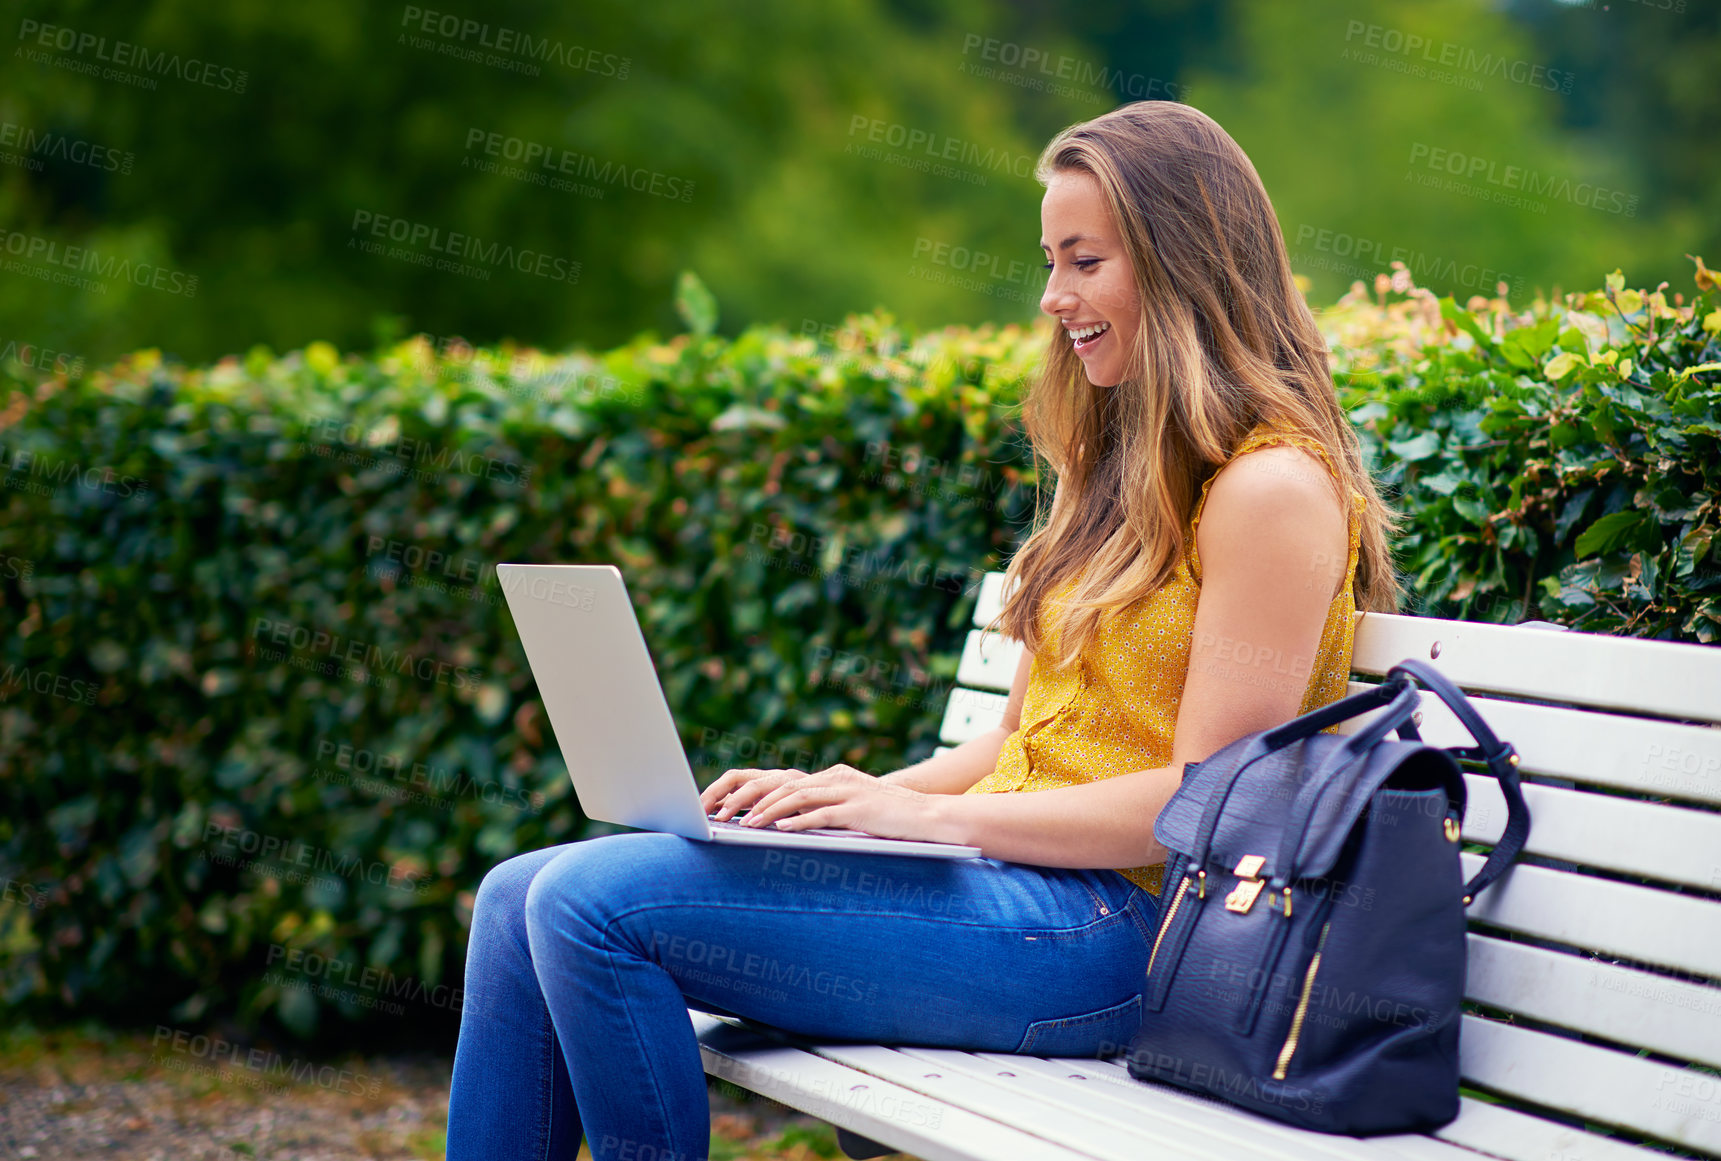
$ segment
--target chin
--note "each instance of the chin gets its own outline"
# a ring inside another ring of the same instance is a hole
[[[1107,366],[1091,366],[1083,364],[1085,376],[1091,385],[1098,387],[1114,387],[1120,377]]]

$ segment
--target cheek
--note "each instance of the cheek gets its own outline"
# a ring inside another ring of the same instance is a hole
[[[1121,277],[1107,278],[1105,286],[1101,289],[1103,309],[1114,326],[1134,328],[1139,317],[1138,299],[1133,279],[1125,272]]]

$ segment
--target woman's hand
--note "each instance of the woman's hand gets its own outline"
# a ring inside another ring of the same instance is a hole
[[[742,825],[756,826],[776,824],[779,830],[794,831],[820,828],[852,829],[879,837],[950,841],[939,824],[941,798],[882,781],[851,766],[839,764],[817,773],[782,781],[756,800]]]
[[[728,820],[741,811],[746,809],[770,792],[790,782],[809,777],[808,772],[797,769],[729,769],[701,793],[701,801],[706,814],[721,820]]]

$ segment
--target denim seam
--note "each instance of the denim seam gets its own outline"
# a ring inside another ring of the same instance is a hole
[[[634,1035],[634,1042],[642,1046],[650,1044],[636,1020],[632,1002],[617,973],[615,957],[605,956],[617,994],[621,998],[622,1006]],[[653,1062],[653,1053],[643,1052],[646,1072],[653,1087],[656,1103],[656,1109],[661,1111],[670,1107]],[[661,1132],[663,1140],[668,1141],[672,1136],[672,1126],[667,1122],[657,1127]],[[613,921],[607,925],[603,934],[607,938]],[[662,967],[647,958],[646,962]]]
[[[1099,1024],[1116,1019],[1132,1006],[1139,1012],[1142,997],[1137,993],[1120,1002],[1080,1015],[1031,1022],[1014,1054],[1030,1054],[1037,1040],[1047,1033],[1077,1027],[1086,1024]]]
[[[1156,934],[1157,924],[1149,925],[1141,914],[1139,909],[1136,905],[1138,901],[1136,897],[1132,895],[1123,910],[1130,915],[1143,939],[1145,944],[1151,945]],[[1136,891],[1143,896],[1149,894],[1137,886]],[[1156,921],[1158,919],[1156,903]]]
[[[1084,877],[1078,880],[1091,899],[1096,909],[1096,917],[1109,914],[1112,909],[1110,904],[1100,894]]]
[[[1064,929],[1043,929],[1036,938],[1065,939],[1081,938],[1096,934],[1098,929],[1108,926],[1120,925],[1124,916],[1123,911],[1112,911],[1108,914],[1100,916],[1080,927]]]
[[[1040,1031],[1069,1028],[1089,1023],[1098,1023],[1123,1014],[1121,1010],[1133,1006],[1139,1006],[1141,997],[1138,993],[1126,999],[1091,1012],[1073,1016],[1035,1021],[1030,1022],[1033,1029]]]
[[[554,1137],[554,1126],[555,1054],[560,1052],[559,1041],[546,1006],[544,1023],[547,1033],[543,1038],[545,1049],[545,1066],[542,1074],[545,1079],[546,1090],[539,1106],[545,1110],[545,1115],[540,1121],[542,1136],[542,1161],[550,1161],[550,1150]]]
[[[772,914],[811,914],[837,916],[856,915],[867,918],[897,918],[937,923],[942,922],[977,928],[997,930],[985,924],[953,920],[946,916],[896,912],[859,912],[836,910],[820,910],[751,906],[678,900],[673,902],[646,904],[610,917],[602,934],[606,936],[614,926],[627,918],[652,911],[691,906]],[[1032,932],[1056,938],[1087,934],[1092,928],[1117,920],[1124,912],[1112,910],[1108,915],[1099,916],[1072,927],[1040,927],[1022,926],[1009,929]]]

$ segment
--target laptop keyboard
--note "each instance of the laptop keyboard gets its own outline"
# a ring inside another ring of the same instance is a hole
[[[866,833],[847,829],[827,828],[813,828],[792,833],[859,839],[871,839],[877,837]],[[757,834],[761,829],[777,833],[791,833],[778,831],[774,828],[762,828],[746,826],[734,820],[721,820],[708,816],[709,825],[715,830],[719,829],[742,830]],[[915,841],[913,840],[895,840],[899,841]]]

